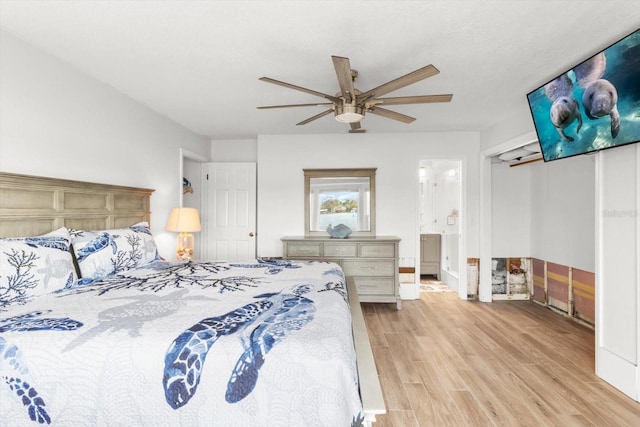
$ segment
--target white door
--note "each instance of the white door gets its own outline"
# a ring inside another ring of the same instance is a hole
[[[255,259],[256,255],[256,163],[233,163],[208,163],[205,168],[205,175],[207,187],[207,200],[206,227],[207,231],[206,254],[206,260],[233,261]]]

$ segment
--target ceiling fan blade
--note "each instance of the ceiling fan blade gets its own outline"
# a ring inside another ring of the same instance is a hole
[[[381,85],[375,88],[365,92],[358,97],[361,99],[367,99],[372,95],[376,97],[379,97],[388,93],[399,89],[439,73],[439,70],[431,64],[426,66],[405,75]]]
[[[406,123],[410,123],[416,120],[415,118],[399,113],[378,107],[377,106],[367,111],[369,113],[400,121]]]
[[[353,78],[349,59],[344,57],[332,56],[334,66],[342,95],[345,99],[346,103],[350,104],[352,101],[355,95],[353,83]]]
[[[334,96],[333,96],[316,91],[284,82],[276,80],[271,78],[265,77],[260,77],[259,80],[274,84],[296,90],[300,91],[327,99],[337,104],[340,103],[340,100]]]
[[[331,103],[311,103],[307,104],[296,104],[282,105],[264,106],[255,107],[258,109],[274,109],[279,108],[300,107],[312,107],[310,106],[319,107],[327,107],[333,109],[333,108],[335,104]]]
[[[309,118],[298,123],[296,124],[299,125],[304,125],[310,122],[320,118],[329,114],[333,113],[333,110],[329,109],[325,111]]]
[[[397,97],[381,98],[376,98],[370,102],[377,105],[390,105],[413,104],[427,103],[448,102],[452,101],[452,94],[444,94],[440,95],[434,95],[412,96]],[[379,103],[379,101],[383,101]]]

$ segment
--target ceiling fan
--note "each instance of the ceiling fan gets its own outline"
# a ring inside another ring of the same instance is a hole
[[[327,115],[334,113],[336,120],[351,124],[349,132],[356,133],[364,132],[360,124],[366,112],[407,123],[412,123],[415,118],[383,108],[381,106],[394,105],[445,102],[450,102],[453,94],[408,96],[380,98],[381,96],[432,76],[439,73],[438,69],[432,65],[428,65],[363,93],[353,86],[358,74],[357,70],[352,70],[348,58],[336,56],[332,56],[334,66],[341,91],[335,95],[331,95],[287,83],[267,77],[261,77],[259,80],[322,97],[330,101],[325,103],[292,104],[256,107],[260,109],[265,109],[314,106],[327,108],[326,110],[296,124],[303,125]]]

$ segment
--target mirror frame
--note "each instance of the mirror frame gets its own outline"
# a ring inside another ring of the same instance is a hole
[[[369,224],[370,226],[368,231],[353,231],[351,236],[375,236],[376,215],[375,186],[375,176],[377,168],[355,168],[353,169],[303,169],[304,175],[304,199],[305,207],[304,211],[305,219],[305,236],[329,236],[328,232],[324,231],[314,231],[310,230],[310,182],[311,178],[332,178],[343,177],[347,178],[354,177],[368,177],[370,181],[370,193],[369,197],[370,201],[370,219]]]

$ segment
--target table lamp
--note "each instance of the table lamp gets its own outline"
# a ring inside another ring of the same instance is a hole
[[[189,261],[193,260],[194,246],[194,236],[190,232],[197,232],[201,231],[201,227],[198,210],[194,208],[173,208],[166,226],[167,231],[179,232],[177,239],[177,259],[180,261]]]

